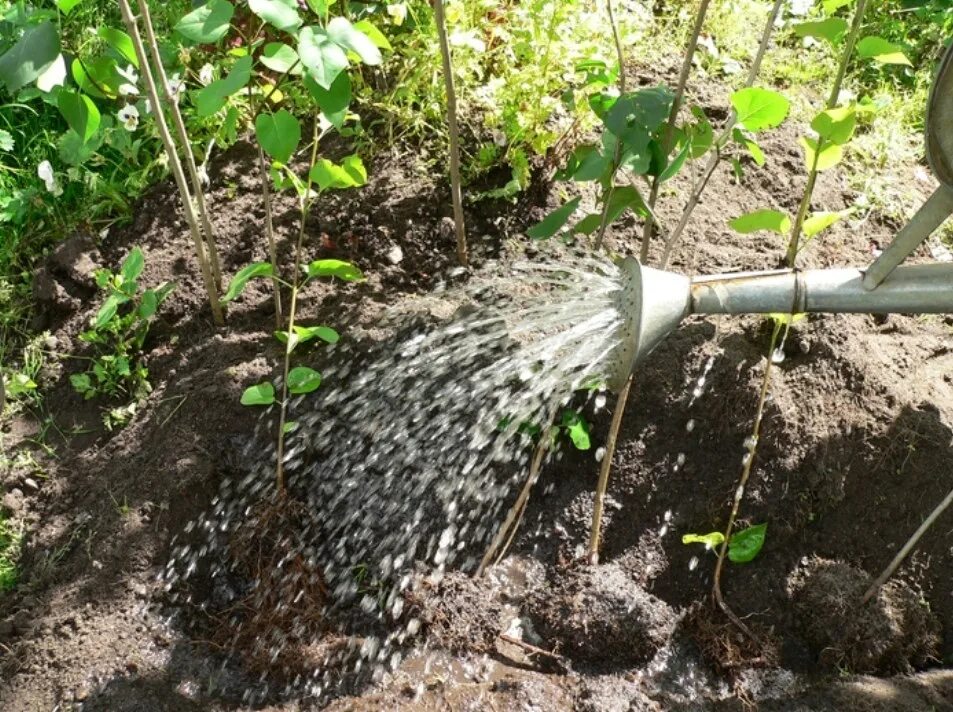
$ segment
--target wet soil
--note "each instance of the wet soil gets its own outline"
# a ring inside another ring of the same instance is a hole
[[[816,316],[798,324],[785,343],[786,359],[776,366],[755,464],[741,513],[742,524],[768,523],[767,544],[753,563],[728,564],[722,581],[726,603],[760,636],[761,647],[745,637],[709,604],[715,556],[680,536],[723,529],[734,493],[763,375],[769,333],[759,318],[693,319],[660,346],[636,376],[613,464],[599,567],[583,566],[598,465],[594,454],[605,442],[612,405],[588,413],[594,446],[586,452],[565,448],[544,469],[509,555],[479,581],[453,572],[414,601],[424,623],[415,651],[387,678],[330,703],[335,710],[408,709],[657,709],[876,710],[953,709],[953,561],[953,512],[943,515],[869,610],[858,604],[862,590],[953,485],[953,343],[946,317]],[[146,359],[154,391],[126,427],[109,432],[101,426],[101,404],[74,394],[67,377],[82,365],[69,357],[47,368],[45,417],[4,424],[4,447],[33,449],[37,464],[21,463],[3,472],[3,506],[25,529],[22,585],[0,599],[0,709],[246,710],[243,692],[260,684],[259,671],[221,658],[214,641],[180,625],[158,580],[173,541],[212,500],[222,479],[242,471],[241,451],[255,431],[258,413],[237,402],[245,385],[277,374],[271,295],[265,282],[253,283],[229,309],[227,330],[213,328],[175,191],[161,184],[144,196],[132,222],[101,239],[80,235],[63,244],[37,277],[38,327],[51,331],[50,349],[77,357],[88,353],[77,337],[98,307],[90,270],[99,265],[115,267],[134,244],[146,252],[145,284],[177,283],[149,337]],[[302,298],[302,319],[371,338],[385,309],[430,291],[453,267],[454,244],[444,183],[413,152],[394,149],[368,161],[368,187],[323,198],[307,227],[307,256],[352,259],[369,278],[357,285],[313,284]],[[778,235],[735,235],[726,220],[761,206],[795,210],[804,183],[795,125],[765,135],[766,167],[748,162],[739,181],[725,164],[718,169],[672,264],[685,273],[774,268],[784,247]],[[225,273],[266,257],[254,153],[241,143],[214,161],[209,201]],[[559,202],[558,192],[542,182],[517,201],[469,205],[467,217],[475,263],[539,253],[521,233]],[[874,212],[842,221],[805,248],[805,267],[864,264],[898,227]],[[814,210],[845,210],[855,198],[836,169],[821,175]],[[635,252],[642,225],[629,217],[608,231],[609,245],[620,254]],[[291,200],[277,204],[280,258],[287,264],[297,221]],[[660,218],[673,225],[690,176],[682,176],[662,198]],[[725,106],[724,91],[710,84],[694,90],[702,105]],[[262,701],[267,709],[312,708],[313,698]],[[898,177],[926,195],[933,187],[913,180],[916,166],[895,166]],[[40,438],[53,448],[48,453],[30,445]]]

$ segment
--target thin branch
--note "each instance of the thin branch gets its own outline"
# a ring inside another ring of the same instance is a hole
[[[197,211],[203,230],[209,257],[212,275],[218,289],[222,290],[222,278],[218,253],[205,199],[204,190],[198,174],[190,140],[175,96],[172,90],[162,62],[160,53],[146,0],[137,0],[154,66],[156,76],[163,89],[176,131],[180,147],[183,153],[197,204]],[[162,111],[161,106],[156,105],[156,112]]]
[[[456,236],[458,261],[464,266],[468,265],[468,250],[465,229],[462,199],[462,186],[460,172],[460,153],[456,98],[450,49],[446,29],[443,0],[433,0],[435,21],[437,28],[442,61],[447,103],[449,138],[451,188]]]
[[[610,472],[618,435],[629,393],[632,385],[633,379],[631,374],[623,386],[618,396],[606,443],[606,450],[601,463],[599,478],[595,495],[588,555],[589,564],[597,564],[599,560],[599,552],[601,529],[605,498]]]
[[[687,83],[691,70],[699,39],[711,0],[701,0],[692,31],[683,61],[679,78],[668,121],[665,127],[662,140],[662,155],[667,157],[671,151],[676,122],[683,103]],[[640,255],[640,261],[644,264],[648,261],[650,243],[654,235],[655,223],[651,221],[646,221],[644,227]],[[653,179],[647,204],[653,209],[656,203],[661,184],[660,175],[656,175]]]
[[[208,295],[214,322],[219,326],[224,325],[224,320],[216,286],[204,248],[203,241],[194,207],[180,160],[162,110],[157,88],[151,70],[136,20],[133,14],[128,0],[119,0],[123,20],[133,44],[150,100],[155,109],[156,126],[166,152],[173,175],[183,203],[183,207],[193,241],[205,288]]]
[[[730,137],[737,121],[737,114],[732,110],[721,134],[713,143],[714,148],[703,173],[700,181],[696,183],[683,211],[677,227],[666,240],[664,251],[660,266],[663,270],[667,266],[671,256],[689,222],[691,216],[721,159],[721,148]],[[764,26],[758,51],[749,69],[745,87],[751,87],[757,79],[781,9],[786,0],[776,0]]]
[[[824,139],[819,137],[816,148],[812,167],[809,173],[807,183],[790,236],[786,258],[787,265],[792,268],[795,266],[802,231],[812,199],[817,177],[817,167],[820,155],[824,147]],[[858,0],[850,30],[845,43],[835,79],[826,106],[827,111],[837,106],[846,71],[860,34],[862,23],[868,0]]]
[[[889,579],[927,530],[933,525],[936,520],[953,502],[953,490],[951,490],[944,499],[931,513],[909,539],[886,568],[878,577],[863,596],[861,604],[865,603],[873,597],[884,583]]]

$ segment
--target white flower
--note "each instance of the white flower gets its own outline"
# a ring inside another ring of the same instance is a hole
[[[403,2],[398,4],[391,4],[387,5],[386,10],[392,24],[397,25],[401,25],[405,22],[407,14],[407,6]]]
[[[117,67],[117,73],[130,84],[135,85],[138,81],[138,75],[134,67],[130,63],[125,70]]]
[[[206,62],[199,71],[198,77],[200,84],[207,85],[213,81],[214,77],[214,68],[212,64]]]
[[[45,184],[47,191],[56,196],[62,195],[62,188],[58,185],[51,163],[47,160],[43,160],[37,167],[37,175]]]
[[[127,105],[120,110],[117,115],[126,130],[131,132],[137,129],[139,121],[139,110],[133,105]]]
[[[134,84],[128,83],[124,83],[119,86],[118,91],[121,96],[137,96],[139,91],[137,86]]]
[[[185,84],[178,73],[175,73],[169,78],[168,83],[170,93],[174,102],[178,103],[181,95],[185,89]]]
[[[151,114],[152,112],[152,108],[151,101],[149,98],[145,98],[147,99],[144,99],[144,110],[146,114]]]

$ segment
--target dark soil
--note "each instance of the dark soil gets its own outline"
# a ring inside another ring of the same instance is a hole
[[[587,540],[597,466],[593,453],[605,441],[610,414],[591,412],[593,451],[566,450],[545,468],[508,557],[479,583],[451,571],[442,582],[420,588],[410,608],[424,620],[416,647],[390,678],[333,702],[330,709],[726,709],[742,709],[754,700],[763,710],[953,710],[953,624],[953,513],[945,513],[869,609],[859,608],[859,594],[952,486],[949,451],[953,435],[953,351],[948,320],[931,317],[818,316],[798,325],[785,344],[787,357],[775,370],[756,462],[742,510],[742,524],[769,523],[766,545],[754,562],[726,567],[722,590],[731,609],[778,646],[768,656],[709,605],[714,557],[680,537],[724,528],[755,409],[769,335],[759,318],[693,319],[661,345],[638,373],[615,455],[600,567],[582,568],[576,562]],[[89,274],[94,265],[116,266],[134,244],[146,252],[143,283],[176,282],[147,343],[152,394],[127,427],[107,433],[101,426],[101,404],[74,394],[67,377],[82,364],[69,358],[46,369],[46,406],[52,421],[22,419],[5,426],[4,444],[13,449],[41,437],[54,448],[55,458],[36,449],[37,466],[19,465],[4,472],[4,507],[26,527],[22,585],[0,600],[0,709],[193,710],[249,708],[246,690],[261,689],[261,663],[250,640],[249,659],[225,662],[213,636],[202,637],[182,622],[210,598],[171,608],[160,580],[174,537],[211,504],[221,482],[243,471],[240,453],[255,431],[259,413],[237,402],[244,386],[278,373],[269,285],[255,282],[229,310],[227,330],[213,328],[175,191],[162,184],[144,196],[132,223],[97,241],[81,234],[63,244],[37,276],[38,328],[50,329],[54,351],[82,356],[86,347],[76,338],[99,305]],[[394,151],[370,160],[367,188],[325,197],[307,227],[307,256],[352,259],[369,278],[356,286],[313,284],[302,298],[302,319],[371,338],[385,309],[431,290],[454,265],[447,193],[413,154]],[[685,273],[774,268],[783,249],[780,237],[731,233],[726,220],[758,207],[795,208],[803,186],[797,127],[788,126],[765,137],[766,167],[747,165],[740,183],[720,166],[673,262]],[[254,153],[242,143],[222,155],[211,169],[210,205],[225,273],[266,257]],[[484,203],[467,209],[475,262],[537,253],[520,233],[559,201],[542,183],[516,203]],[[840,223],[805,249],[803,266],[863,265],[897,228],[874,213],[861,224]],[[813,209],[841,210],[854,200],[837,170],[820,179]],[[290,199],[276,206],[281,258],[288,262],[297,215]],[[629,218],[609,231],[609,243],[618,253],[634,252],[641,225]],[[314,700],[272,696],[271,709],[313,708]],[[704,104],[725,106],[722,90],[706,84],[695,97]],[[669,197],[658,211],[666,225],[676,220],[681,204]],[[910,671],[909,677],[853,677],[842,673]],[[327,651],[299,651],[298,660],[328,659]],[[680,196],[688,178],[672,183]]]

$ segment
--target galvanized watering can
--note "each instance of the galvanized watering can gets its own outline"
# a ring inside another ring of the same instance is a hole
[[[953,44],[943,58],[929,98],[926,123],[926,152],[931,168],[941,185],[893,240],[889,247],[868,267],[818,270],[779,270],[690,277],[645,267],[629,256],[622,265],[629,278],[622,294],[622,313],[627,314],[623,340],[610,383],[619,387],[639,362],[690,314],[800,313],[805,312],[844,313],[953,313],[953,263],[900,266],[953,212]]]

